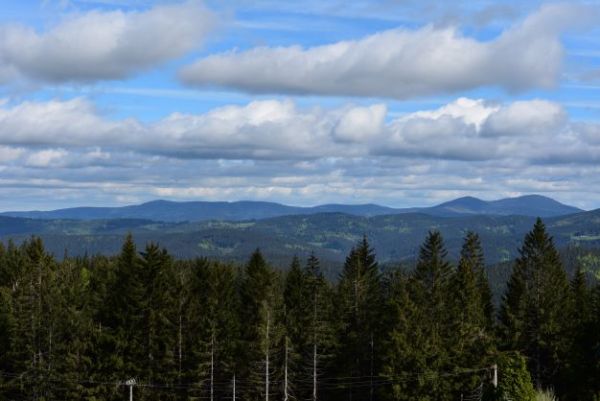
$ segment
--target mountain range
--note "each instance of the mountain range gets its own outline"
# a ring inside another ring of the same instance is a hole
[[[515,215],[541,217],[552,217],[582,212],[582,210],[556,201],[550,198],[538,195],[528,195],[519,197],[488,201],[472,197],[463,197],[431,207],[411,208],[394,208],[372,204],[353,205],[337,204],[329,204],[310,207],[289,206],[277,203],[250,201],[228,202],[178,202],[158,200],[136,205],[120,207],[81,207],[44,211],[25,211],[0,213],[5,216],[38,219],[63,219],[86,220],[113,219],[143,219],[167,222],[195,222],[211,220],[228,221],[237,221],[254,220],[295,215],[311,215],[323,213],[343,213],[356,216],[368,217],[412,213],[420,213],[438,217],[456,217],[476,215],[498,215],[502,216]]]
[[[185,258],[205,256],[242,262],[255,248],[260,247],[270,259],[284,265],[295,253],[302,257],[314,251],[326,262],[341,263],[352,246],[364,235],[368,236],[382,262],[395,262],[414,259],[418,253],[419,246],[429,230],[438,230],[443,234],[451,257],[457,258],[465,232],[471,230],[480,234],[489,264],[513,259],[525,234],[533,225],[535,217],[522,215],[476,214],[471,210],[482,210],[482,202],[462,199],[432,208],[441,213],[445,211],[460,215],[448,216],[412,212],[367,216],[333,212],[290,215],[242,221],[225,221],[213,220],[180,222],[133,218],[102,218],[90,220],[90,214],[68,216],[85,216],[89,219],[36,219],[21,217],[0,216],[0,240],[14,239],[20,241],[32,235],[40,235],[51,251],[60,257],[66,250],[72,255],[95,254],[114,254],[118,252],[124,236],[131,231],[140,247],[151,241],[158,242],[176,256]],[[600,210],[543,218],[560,248],[572,244],[590,247],[600,247]],[[155,202],[143,206],[161,205]],[[486,210],[498,210],[485,205]]]

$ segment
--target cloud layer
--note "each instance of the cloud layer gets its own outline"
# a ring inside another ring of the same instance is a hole
[[[179,57],[199,46],[205,35],[214,25],[214,16],[199,1],[191,0],[181,4],[157,6],[146,11],[135,12],[111,11],[92,11],[82,14],[72,15],[46,32],[38,32],[29,27],[21,25],[0,25],[0,84],[23,78],[37,81],[58,83],[63,82],[91,82],[101,80],[121,79]]]
[[[572,122],[560,104],[538,99],[498,104],[478,99],[460,98],[437,109],[414,112],[392,119],[388,118],[386,106],[380,103],[367,106],[348,105],[327,109],[319,107],[300,108],[292,100],[268,100],[254,101],[242,106],[234,105],[219,107],[202,114],[174,113],[155,123],[143,123],[134,119],[112,120],[102,116],[89,101],[81,97],[68,100],[55,100],[44,102],[29,102],[0,106],[0,145],[22,148],[84,148],[95,147],[182,159],[279,160],[312,160],[322,158],[344,158],[374,156],[433,158],[445,160],[479,161],[512,159],[532,162],[576,163],[597,161],[594,153],[600,154],[600,124]]]
[[[155,123],[144,123],[134,119],[114,120],[103,115],[85,98],[42,102],[4,103],[0,109],[0,184],[9,200],[11,191],[33,194],[51,190],[58,202],[86,203],[86,194],[93,193],[96,200],[118,198],[127,203],[159,197],[218,199],[271,199],[290,203],[351,202],[373,201],[396,205],[401,198],[406,204],[423,204],[424,200],[444,200],[467,192],[487,198],[530,192],[542,192],[585,207],[596,196],[592,191],[600,177],[600,124],[574,122],[559,104],[537,99],[504,103],[493,103],[478,99],[461,98],[436,109],[424,110],[390,118],[384,105],[302,108],[290,100],[255,101],[244,105],[219,107],[202,114],[175,113]]]
[[[492,41],[481,41],[463,35],[454,27],[441,28],[430,25],[417,30],[398,29],[386,31],[355,40],[307,48],[299,46],[283,47],[259,47],[244,51],[235,50],[205,57],[186,67],[180,73],[180,78],[186,84],[199,87],[217,86],[254,93],[275,93],[383,97],[401,99],[443,93],[454,93],[484,86],[498,86],[512,92],[539,87],[549,87],[555,84],[560,74],[563,55],[563,49],[559,39],[562,32],[588,18],[590,11],[584,7],[566,4],[546,5]]]

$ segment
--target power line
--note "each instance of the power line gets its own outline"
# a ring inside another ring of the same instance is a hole
[[[358,388],[367,387],[371,385],[380,386],[398,383],[405,383],[417,380],[435,380],[491,371],[494,372],[493,384],[497,385],[497,370],[495,366],[481,368],[456,370],[447,372],[408,372],[397,375],[381,375],[334,377],[320,379],[320,387],[328,389],[341,388]],[[133,379],[125,381],[93,380],[94,379],[80,380],[54,377],[37,373],[22,373],[0,372],[0,377],[29,382],[43,380],[50,382],[94,386],[128,386],[131,390],[134,385],[141,388],[183,390],[197,388],[204,383],[181,383],[177,384],[144,382]],[[236,379],[233,384],[239,389],[264,384],[263,380],[249,379]],[[216,382],[212,385],[221,390],[231,388],[232,382]],[[271,385],[279,385],[285,382],[270,380]],[[313,382],[300,379],[296,382],[308,384]]]

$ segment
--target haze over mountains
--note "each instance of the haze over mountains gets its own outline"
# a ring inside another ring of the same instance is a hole
[[[167,222],[196,222],[209,220],[232,221],[254,220],[294,215],[309,215],[323,213],[341,213],[366,217],[411,213],[420,213],[440,217],[454,217],[478,215],[497,215],[502,216],[515,215],[541,217],[552,217],[582,212],[582,210],[556,201],[550,198],[538,195],[528,195],[514,198],[508,198],[492,201],[486,201],[472,197],[463,197],[431,207],[409,208],[393,208],[372,204],[355,205],[329,204],[310,207],[297,207],[268,202],[245,201],[233,202],[178,202],[159,200],[136,205],[121,207],[82,207],[43,211],[4,212],[4,216],[40,219],[73,219],[77,220],[132,219],[142,219]]]

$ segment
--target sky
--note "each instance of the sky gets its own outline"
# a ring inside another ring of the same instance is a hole
[[[488,200],[536,193],[585,209],[600,208],[600,1],[562,2],[529,1],[335,0],[205,0],[24,0],[3,2],[0,12],[0,210],[44,210],[77,206],[119,206],[158,199],[219,201],[260,200],[307,206],[328,203],[375,203],[397,207],[432,205],[461,196],[474,196]]]

